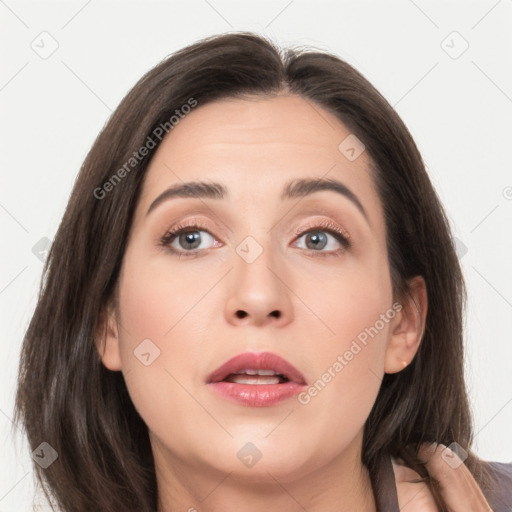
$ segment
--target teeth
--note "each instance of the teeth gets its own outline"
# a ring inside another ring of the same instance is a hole
[[[253,369],[246,369],[236,373],[238,374],[236,375],[241,375],[245,374],[248,375],[252,375],[269,376],[278,375],[275,371],[271,370],[265,370],[261,369],[257,370]]]
[[[241,384],[260,385],[271,384],[280,384],[289,380],[281,374],[279,374],[273,370],[248,368],[230,375],[225,379],[226,381]]]
[[[237,374],[231,374],[227,379],[228,382],[231,382],[241,384],[260,385],[279,384],[281,381],[280,377],[273,375],[260,375],[256,376]]]

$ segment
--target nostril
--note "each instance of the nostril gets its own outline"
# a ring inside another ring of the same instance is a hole
[[[242,310],[238,310],[236,313],[237,318],[245,318],[248,314],[248,313]],[[280,318],[281,314],[281,312],[277,310],[273,310],[269,315],[269,316],[273,316],[277,318]]]

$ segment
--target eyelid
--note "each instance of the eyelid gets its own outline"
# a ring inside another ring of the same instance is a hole
[[[195,218],[191,218],[184,221],[179,222],[168,229],[160,239],[160,245],[169,246],[170,240],[176,237],[183,231],[188,230],[186,229],[193,230],[194,228],[198,228],[198,230],[203,230],[208,231],[213,238],[216,237],[211,233],[215,229],[207,222]],[[194,252],[192,251],[182,251],[185,252]]]
[[[293,232],[299,236],[311,231],[318,230],[316,231],[325,230],[331,230],[335,232],[343,238],[346,242],[348,248],[351,244],[351,236],[349,232],[341,226],[337,224],[330,220],[326,220],[320,221],[312,221],[307,225],[297,229]]]

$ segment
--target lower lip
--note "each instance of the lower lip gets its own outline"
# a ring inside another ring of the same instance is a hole
[[[219,395],[231,401],[242,405],[254,407],[262,407],[271,406],[298,395],[306,386],[293,382],[287,382],[279,384],[256,384],[252,385],[248,384],[240,384],[222,381],[208,384],[212,390]]]

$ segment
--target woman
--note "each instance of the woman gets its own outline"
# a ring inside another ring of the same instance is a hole
[[[121,103],[94,144],[83,165],[47,261],[41,296],[24,340],[17,398],[17,418],[24,423],[36,459],[36,471],[47,493],[63,511],[188,511],[231,510],[399,510],[508,510],[512,480],[510,465],[483,462],[472,451],[471,419],[463,375],[462,326],[464,284],[446,218],[409,132],[387,102],[355,69],[331,54],[290,50],[282,52],[254,33],[215,36],[179,51],[145,75]]]

